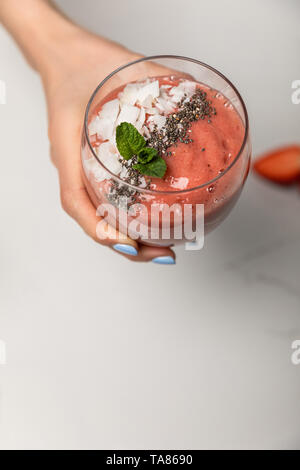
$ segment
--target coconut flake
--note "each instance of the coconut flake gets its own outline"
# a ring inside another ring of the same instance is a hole
[[[148,187],[147,186],[147,183],[144,177],[140,177],[139,183],[139,187],[144,188]]]
[[[128,169],[124,166],[123,165],[120,173],[120,178],[125,179],[128,175]]]
[[[90,178],[92,174],[93,176],[97,182],[100,182],[104,180],[109,178],[110,176],[94,157],[91,158],[87,160],[84,159],[83,162],[84,169],[87,176],[89,178]]]
[[[97,115],[90,123],[88,127],[89,129],[89,133],[90,135],[94,135],[98,133],[99,127],[99,116]]]
[[[153,99],[151,95],[149,95],[141,102],[141,106],[147,108],[151,108],[153,104]]]
[[[114,126],[115,124],[111,119],[107,118],[99,118],[97,122],[97,134],[101,140],[108,140],[112,138],[114,130]]]
[[[138,98],[138,94],[140,89],[142,85],[139,83],[128,83],[123,90],[119,95],[119,99],[122,105],[126,104],[133,105],[135,104]]]
[[[153,107],[149,108],[145,108],[145,112],[150,115],[152,115],[159,114],[159,110],[157,108]]]
[[[139,104],[141,104],[150,96],[152,101],[159,96],[160,91],[159,88],[159,81],[155,80],[141,87],[138,92],[138,96],[137,100]]]
[[[115,99],[108,102],[104,104],[101,110],[97,116],[93,119],[89,125],[89,132],[91,136],[96,134],[103,140],[108,140],[112,138],[115,126],[115,122],[117,118],[119,111],[119,100]]]
[[[147,126],[144,125],[142,128],[141,133],[142,131],[142,135],[148,139],[151,137],[150,132]]]
[[[186,95],[186,99],[185,101],[190,99],[191,96],[195,93],[196,87],[196,83],[188,80],[184,80],[176,87],[171,88],[169,92],[170,96],[172,97],[171,100],[176,103],[184,98],[184,95]]]
[[[139,114],[139,116],[136,122],[136,127],[140,132],[145,122],[146,113],[144,108],[141,108]]]
[[[159,111],[164,114],[168,114],[173,112],[175,108],[174,104],[167,100],[167,99],[161,97],[157,99],[156,105]]]
[[[97,153],[98,157],[105,166],[113,173],[117,175],[119,174],[122,168],[122,166],[119,160],[118,154],[115,148],[111,143],[112,142],[103,142],[98,148]]]
[[[161,115],[153,115],[155,116],[150,116],[147,121],[149,124],[150,131],[151,130],[153,130],[155,126],[156,125],[159,131],[165,125],[166,121],[166,117]]]
[[[159,110],[155,107],[154,107],[156,104],[156,99],[152,99],[154,98],[150,95],[148,95],[147,98],[142,101],[141,106],[143,108],[144,108],[146,113],[149,114],[158,114],[159,112]]]
[[[139,116],[140,110],[138,107],[126,104],[125,104],[121,106],[121,110],[117,120],[116,125],[117,125],[123,122],[127,122],[133,124],[134,126]]]
[[[114,100],[109,101],[104,104],[99,114],[100,119],[101,118],[105,118],[110,119],[114,122],[116,121],[119,111],[120,107],[120,103],[118,99],[114,99]]]

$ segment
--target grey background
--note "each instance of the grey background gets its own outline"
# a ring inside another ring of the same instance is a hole
[[[25,63],[20,53],[5,31],[0,29],[1,78],[7,85],[7,104],[0,106],[1,134],[0,208],[1,212],[0,254],[0,338],[6,342],[7,364],[0,366],[0,448],[162,448],[181,449],[300,448],[300,367],[291,363],[291,342],[300,338],[300,199],[298,190],[286,190],[269,185],[251,175],[238,204],[227,220],[206,239],[205,249],[196,253],[177,249],[177,267],[132,264],[90,241],[60,207],[56,172],[49,162],[45,103],[39,78]],[[195,57],[218,68],[236,84],[246,101],[250,115],[254,154],[283,143],[299,142],[300,107],[291,103],[291,81],[300,79],[299,28],[300,5],[297,0],[206,1],[192,0],[108,0],[59,0],[58,4],[79,23],[145,54],[172,53]]]

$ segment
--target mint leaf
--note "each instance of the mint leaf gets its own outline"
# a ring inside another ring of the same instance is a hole
[[[145,147],[139,152],[138,157],[138,163],[144,164],[149,162],[158,156],[158,153],[156,149],[148,147]]]
[[[134,165],[133,164],[133,168],[137,170],[141,173],[145,175],[159,178],[163,178],[165,174],[167,167],[166,163],[164,159],[158,156],[158,157],[147,163],[138,163]]]
[[[127,160],[131,159],[135,154],[137,157],[137,163],[131,166],[136,170],[145,175],[160,178],[164,177],[167,167],[165,160],[158,155],[158,151],[154,148],[146,147],[146,141],[144,138],[132,124],[124,122],[116,127],[116,142],[118,150],[122,157]]]
[[[117,126],[116,131],[116,142],[118,150],[121,155],[124,159],[129,160],[133,155],[137,155],[146,145],[146,142],[144,138],[132,124],[124,122]]]

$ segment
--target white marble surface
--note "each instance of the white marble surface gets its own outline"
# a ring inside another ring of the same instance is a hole
[[[49,161],[45,105],[39,79],[28,67],[8,35],[0,29],[1,79],[7,83],[7,105],[0,105],[1,135],[0,208],[1,212],[0,277],[0,339],[6,343],[6,365],[0,365],[0,448],[156,448],[207,449],[300,448],[300,367],[291,363],[291,343],[300,336],[300,191],[284,190],[264,183],[251,175],[237,206],[221,227],[207,238],[205,248],[197,253],[177,249],[177,267],[132,264],[91,242],[60,208],[56,174]],[[82,24],[147,54],[174,53],[196,57],[215,66],[229,76],[242,92],[250,113],[254,151],[258,152],[273,146],[300,140],[300,107],[291,103],[291,81],[300,78],[299,39],[300,2],[272,0],[233,1],[123,0],[98,1],[60,0],[59,5]]]

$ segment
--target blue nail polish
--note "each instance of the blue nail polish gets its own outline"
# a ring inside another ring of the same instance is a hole
[[[136,249],[136,248],[131,245],[125,244],[115,244],[113,247],[115,250],[127,255],[136,256],[138,253]]]
[[[152,262],[159,264],[170,265],[176,264],[176,263],[173,257],[169,256],[161,256],[153,259]]]

